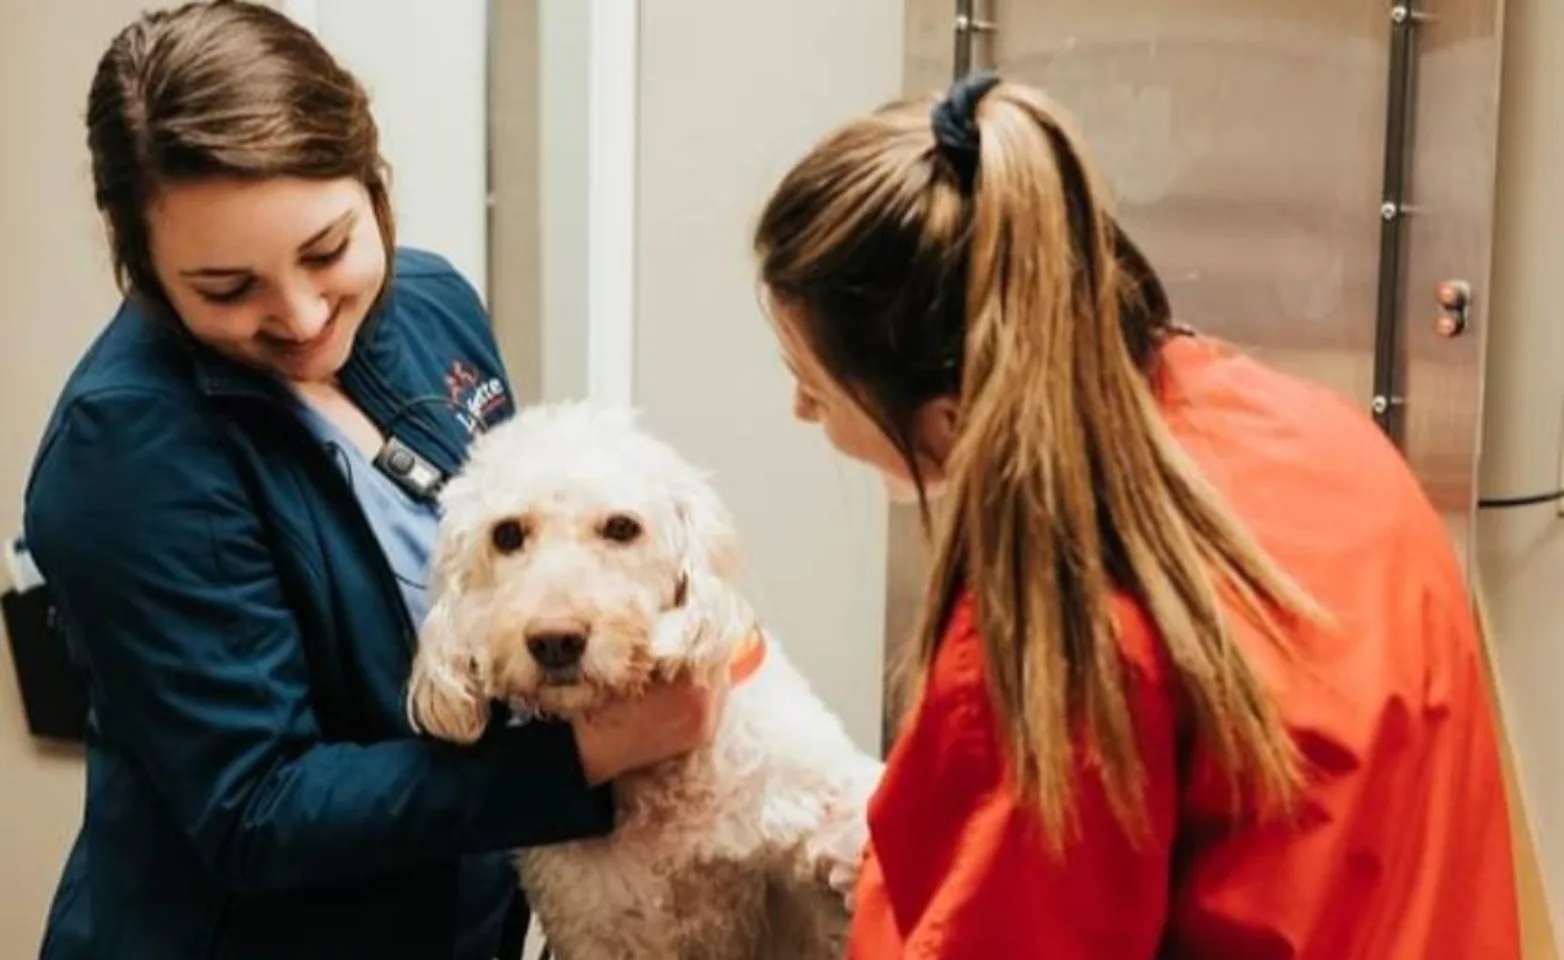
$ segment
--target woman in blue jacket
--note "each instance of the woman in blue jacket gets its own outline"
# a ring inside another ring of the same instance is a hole
[[[26,495],[25,531],[87,679],[91,708],[85,816],[50,912],[42,953],[46,958],[484,958],[512,950],[526,915],[504,850],[604,833],[612,827],[607,783],[622,772],[694,748],[710,733],[714,695],[688,686],[663,688],[593,725],[498,724],[472,749],[417,738],[402,703],[437,513],[430,478],[456,470],[471,435],[511,413],[513,402],[483,307],[471,287],[440,257],[397,248],[376,131],[363,90],[307,32],[265,6],[220,1],[149,14],[125,29],[103,55],[90,91],[87,120],[94,184],[126,301],[72,374],[46,430]]]

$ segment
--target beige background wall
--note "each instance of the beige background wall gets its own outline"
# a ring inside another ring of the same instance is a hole
[[[385,155],[392,164],[391,185],[401,240],[439,251],[484,294],[487,286],[487,21],[485,0],[314,0],[313,24],[301,18],[365,85],[375,106]]]
[[[82,118],[91,70],[100,50],[121,22],[142,6],[137,0],[100,0],[69,4],[3,0],[0,9],[0,153],[0,319],[0,534],[8,538],[20,527],[20,495],[36,441],[64,374],[115,303],[87,181]],[[73,752],[42,751],[28,739],[8,647],[0,660],[0,957],[36,957],[38,935],[61,861],[80,815],[81,766]]]
[[[792,424],[790,381],[758,307],[747,236],[766,194],[792,161],[831,125],[900,92],[903,30],[901,0],[794,0],[786,4],[725,0],[646,1],[641,9],[635,395],[651,425],[707,467],[736,515],[749,559],[751,596],[797,662],[865,749],[878,750],[885,591],[886,511],[880,482],[830,452],[819,431]]]
[[[1556,68],[1564,58],[1564,4],[1553,0],[1508,0],[1491,328],[1489,332],[1481,490],[1491,495],[1538,492],[1560,486],[1560,451],[1564,441],[1564,300],[1559,282],[1564,261],[1564,176],[1559,175],[1564,149],[1564,88]],[[1493,648],[1519,773],[1548,887],[1553,930],[1564,931],[1564,523],[1549,506],[1484,512],[1479,520],[1478,561],[1493,628]]]
[[[538,61],[531,70],[538,89],[538,126],[531,130],[516,129],[518,138],[535,140],[539,158],[541,239],[539,249],[542,318],[541,399],[557,399],[577,396],[587,391],[587,297],[588,103],[589,4],[578,0],[538,0],[537,7]]]

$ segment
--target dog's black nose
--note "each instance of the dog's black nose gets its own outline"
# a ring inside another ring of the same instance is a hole
[[[578,632],[550,632],[531,635],[527,639],[528,649],[538,664],[547,670],[556,670],[572,667],[578,664],[583,654],[586,644],[586,635]]]

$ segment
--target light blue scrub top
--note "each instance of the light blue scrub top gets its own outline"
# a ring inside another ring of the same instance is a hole
[[[378,539],[396,579],[415,628],[422,625],[429,607],[427,592],[429,566],[439,520],[438,509],[434,504],[414,498],[376,467],[342,431],[302,400],[299,405],[305,422],[328,450],[355,494]]]

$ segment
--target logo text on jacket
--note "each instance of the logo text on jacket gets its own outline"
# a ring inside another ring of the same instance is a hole
[[[492,423],[493,415],[504,408],[508,401],[508,393],[502,380],[498,377],[483,378],[470,366],[458,360],[453,362],[445,377],[448,398],[456,416],[470,436],[475,436]]]

